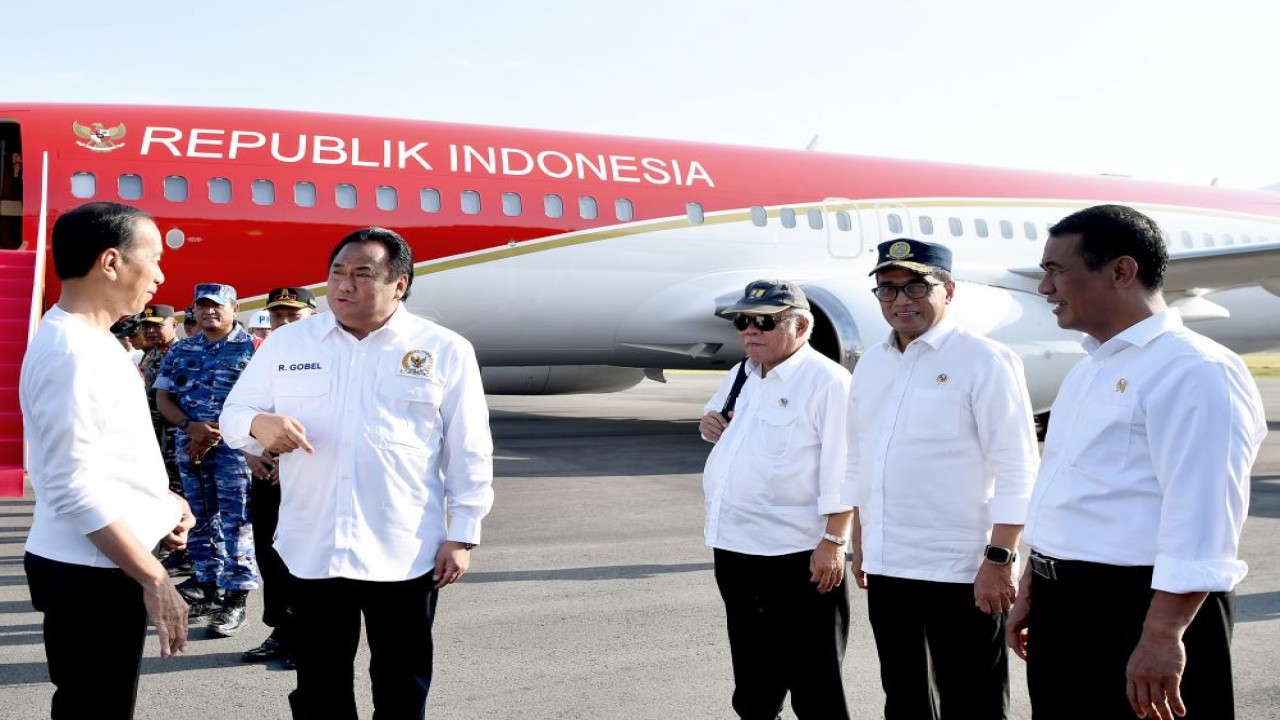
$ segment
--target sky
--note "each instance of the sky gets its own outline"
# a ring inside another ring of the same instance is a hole
[[[9,60],[0,73],[0,102],[38,101],[215,106],[304,110],[800,149],[816,135],[818,151],[1081,173],[1108,173],[1179,182],[1254,188],[1280,184],[1280,83],[1275,79],[1280,38],[1280,4],[1272,0],[968,0],[705,0],[583,1],[271,0],[205,2],[8,2],[0,13]]]

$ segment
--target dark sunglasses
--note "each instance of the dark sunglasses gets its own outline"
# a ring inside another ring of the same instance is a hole
[[[770,315],[749,315],[739,314],[732,317],[732,322],[735,328],[739,331],[745,331],[749,326],[753,325],[760,330],[764,332],[768,332],[774,330],[778,324],[774,317]]]

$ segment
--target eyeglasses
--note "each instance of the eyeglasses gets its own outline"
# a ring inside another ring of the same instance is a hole
[[[752,325],[764,332],[768,332],[774,330],[778,324],[777,320],[771,315],[749,315],[739,314],[732,317],[732,322],[735,328],[739,331],[745,331]]]
[[[909,282],[901,286],[889,284],[879,285],[871,290],[878,300],[884,303],[893,302],[898,296],[899,292],[903,293],[910,299],[921,299],[929,295],[933,287],[943,284],[919,280]]]

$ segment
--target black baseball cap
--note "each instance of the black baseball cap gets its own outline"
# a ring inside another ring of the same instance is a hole
[[[810,310],[810,305],[805,295],[798,285],[792,282],[783,280],[757,280],[747,285],[743,296],[738,302],[722,311],[721,315],[729,315],[739,313],[773,315],[792,308]]]

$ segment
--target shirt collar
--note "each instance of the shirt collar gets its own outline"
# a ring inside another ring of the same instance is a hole
[[[940,350],[956,332],[959,327],[950,319],[945,317],[923,334],[912,342],[921,342],[936,350]],[[891,327],[883,344],[886,348],[897,351],[896,332]]]
[[[412,316],[405,308],[403,302],[399,302],[396,309],[386,323],[380,328],[372,332],[369,336],[375,335],[385,330],[394,335],[401,336],[406,334],[412,330]],[[320,337],[325,337],[335,332],[345,332],[336,320],[335,314],[331,311],[318,316],[323,319],[324,324],[320,329]]]
[[[1133,346],[1143,347],[1164,333],[1184,327],[1179,312],[1174,308],[1168,308],[1130,326],[1103,344],[1090,336],[1086,335],[1082,343],[1085,350],[1092,356],[1097,358],[1108,357],[1117,353],[1125,348]]]
[[[794,374],[799,366],[803,363],[804,356],[814,351],[807,342],[788,358],[770,370],[770,375],[776,375],[780,379],[784,381]],[[750,374],[759,375],[760,364],[755,361],[747,359],[747,367]]]

